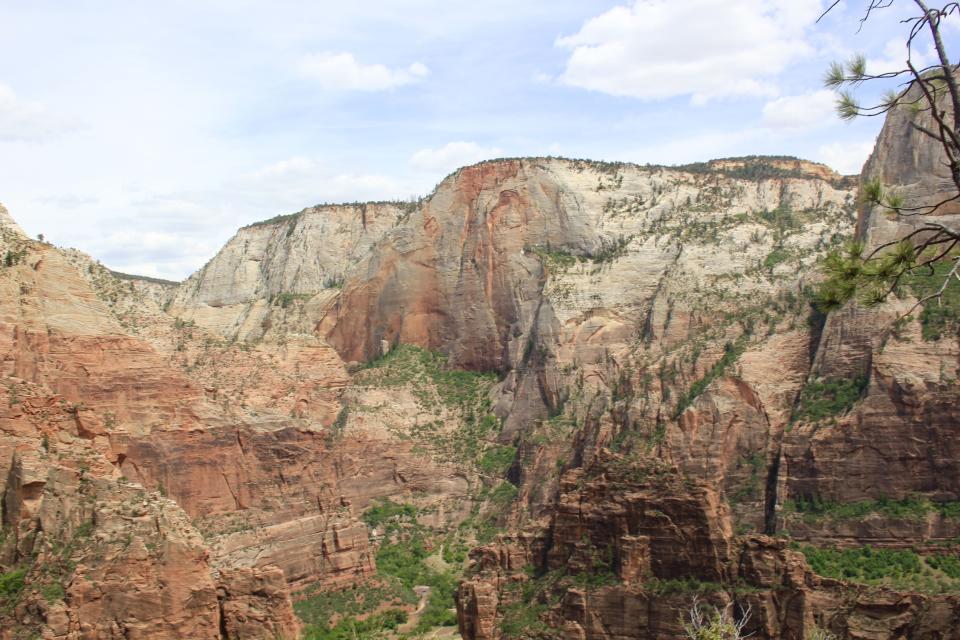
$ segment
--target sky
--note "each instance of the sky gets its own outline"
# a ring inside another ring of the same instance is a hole
[[[179,280],[201,267],[240,226],[321,203],[408,198],[427,195],[443,177],[460,166],[495,157],[549,155],[658,164],[675,164],[748,154],[793,155],[826,163],[843,173],[859,173],[882,123],[875,118],[843,123],[833,113],[833,95],[821,86],[828,63],[865,52],[870,72],[891,69],[905,59],[903,16],[913,3],[899,0],[858,28],[866,0],[846,0],[816,23],[827,2],[814,0],[488,0],[482,3],[445,0],[288,1],[216,0],[71,0],[0,0],[0,200],[26,231],[59,245],[80,248],[115,270]],[[960,30],[953,23],[944,31],[949,47],[960,39]]]

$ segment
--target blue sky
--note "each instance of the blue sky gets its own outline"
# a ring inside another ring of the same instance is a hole
[[[205,263],[241,225],[322,202],[407,198],[424,194],[456,167],[496,156],[550,155],[671,164],[742,154],[789,154],[825,162],[843,172],[858,172],[873,144],[880,121],[838,122],[820,80],[828,62],[862,50],[875,71],[905,59],[899,17],[913,3],[899,0],[856,33],[864,1],[850,0],[815,25],[824,3],[817,0],[583,0],[455,2],[434,0],[339,2],[212,0],[176,1],[0,0],[0,198],[24,229],[61,245],[79,247],[117,270],[181,279]],[[960,33],[953,25],[946,31],[949,46]]]

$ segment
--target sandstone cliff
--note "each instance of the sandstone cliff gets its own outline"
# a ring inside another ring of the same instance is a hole
[[[285,332],[312,333],[312,327],[297,322],[295,310],[304,305],[308,312],[324,308],[337,293],[348,271],[368,253],[385,232],[402,220],[415,205],[400,203],[365,203],[354,205],[317,206],[292,215],[281,216],[242,228],[207,265],[184,282],[173,297],[169,309],[175,315],[226,336],[244,339],[260,337],[274,325],[286,323]]]
[[[638,345],[632,349],[605,347],[602,358],[607,367],[591,390],[588,356],[563,362],[562,328],[537,345],[541,352],[540,397],[566,399],[548,407],[548,427],[521,434],[521,455],[516,471],[522,495],[535,508],[554,459],[566,470],[557,493],[547,492],[541,524],[526,523],[524,536],[505,539],[503,549],[478,549],[473,579],[461,586],[459,609],[462,634],[473,639],[552,632],[568,637],[680,637],[679,619],[695,594],[745,615],[756,638],[802,638],[816,626],[850,638],[954,637],[960,625],[956,597],[935,594],[958,589],[949,576],[933,568],[956,559],[957,506],[958,340],[950,313],[919,313],[908,322],[893,325],[898,313],[910,308],[915,288],[876,311],[851,306],[825,318],[795,302],[803,297],[803,285],[792,279],[785,292],[772,277],[741,300],[725,300],[722,283],[696,280],[713,274],[703,267],[731,262],[722,255],[700,263],[690,279],[671,282],[670,271],[659,318],[654,298],[642,332],[626,332]],[[904,112],[891,115],[862,177],[926,198],[937,198],[937,151],[905,134]],[[800,556],[768,538],[734,536],[752,531],[787,536],[818,567],[828,558],[847,563],[847,577],[860,577],[850,544],[898,548],[887,557],[917,562],[917,573],[878,581],[868,588],[814,577]],[[904,232],[882,209],[859,209],[858,234],[872,246]],[[689,302],[700,288],[713,294],[708,312]],[[611,323],[598,321],[590,335],[604,335]],[[574,384],[555,374],[565,369],[578,376]],[[563,424],[570,444],[557,446]],[[582,472],[598,479],[584,484]],[[880,583],[902,591],[876,589]]]
[[[35,631],[55,638],[296,636],[293,599],[384,579],[374,556],[413,535],[424,538],[422,565],[435,572],[460,571],[454,547],[479,545],[456,602],[464,637],[678,638],[679,617],[694,597],[749,614],[757,638],[802,638],[816,626],[854,638],[948,637],[960,618],[957,598],[884,581],[863,585],[817,576],[811,567],[837,548],[865,543],[909,551],[938,590],[951,590],[958,496],[956,332],[941,331],[933,341],[922,320],[885,330],[907,299],[870,312],[853,306],[824,319],[808,303],[817,261],[855,232],[875,242],[892,234],[880,211],[856,210],[855,182],[819,165],[789,158],[739,158],[674,168],[542,158],[489,161],[457,171],[421,203],[322,206],[241,229],[211,262],[180,286],[121,277],[83,255],[28,240],[0,210],[0,359],[10,402],[0,413],[5,535],[0,560],[18,588],[4,599],[8,636]],[[901,178],[922,192],[933,155],[903,153],[895,115],[887,125],[863,177]],[[396,508],[395,520],[369,518]]]

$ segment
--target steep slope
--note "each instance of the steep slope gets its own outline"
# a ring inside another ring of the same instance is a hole
[[[695,597],[748,615],[753,637],[799,639],[820,626],[847,638],[945,638],[960,622],[960,582],[955,541],[959,498],[956,325],[938,316],[886,329],[905,299],[875,311],[851,307],[824,319],[809,304],[816,262],[855,233],[874,243],[897,232],[878,210],[856,209],[855,182],[819,165],[789,158],[737,158],[673,168],[542,158],[490,161],[456,171],[416,206],[386,203],[317,207],[243,228],[203,269],[179,286],[120,277],[83,255],[27,240],[1,209],[0,355],[10,403],[0,414],[5,536],[0,559],[16,589],[1,594],[10,635],[38,631],[55,638],[296,636],[291,600],[315,631],[347,621],[354,634],[394,627],[415,611],[404,633],[450,622],[452,580],[467,569],[455,601],[463,637],[680,638],[680,618]],[[902,114],[891,116],[863,179],[903,180],[906,190],[928,191],[935,153],[902,151]],[[865,543],[888,548],[866,571],[840,549]],[[820,576],[842,563],[859,583]],[[876,562],[899,562],[897,575],[875,577]]]
[[[0,286],[0,376],[9,398],[0,411],[3,512],[4,618],[3,637],[27,637],[40,629],[51,638],[91,638],[128,636],[217,638],[230,617],[222,609],[230,597],[221,598],[202,538],[177,504],[125,482],[118,471],[124,459],[115,442],[164,429],[191,429],[206,421],[215,422],[216,413],[202,401],[201,391],[172,369],[146,344],[124,333],[67,258],[53,247],[26,239],[2,212],[0,234],[0,255],[4,256]],[[257,570],[248,574],[248,591],[234,590],[247,608],[263,610],[263,627],[284,634],[296,634],[297,624],[284,591],[266,603],[260,590],[273,576]]]
[[[952,282],[942,303],[932,301],[904,321],[897,318],[912,308],[920,294],[941,287],[946,271],[911,277],[898,296],[879,308],[865,308],[853,302],[826,319],[810,378],[822,381],[858,381],[861,388],[849,413],[834,420],[805,420],[785,443],[785,499],[806,504],[841,504],[859,500],[908,502],[914,506],[912,518],[891,509],[878,509],[864,522],[851,522],[817,513],[795,526],[816,537],[908,544],[955,537],[957,524],[941,505],[960,501],[960,440],[956,427],[960,420],[960,390],[957,385],[960,356],[957,329],[959,284]],[[889,113],[874,150],[863,171],[862,182],[879,181],[888,190],[903,196],[912,207],[937,203],[953,190],[942,149],[910,125],[933,126],[929,113],[915,113],[904,107]],[[931,216],[895,217],[882,206],[861,205],[858,213],[857,236],[869,251],[883,243],[898,238],[931,219],[955,226],[960,220],[960,209],[952,202]]]
[[[370,406],[354,416],[341,408],[341,395],[357,395],[337,353],[315,336],[283,332],[253,344],[228,340],[163,310],[172,293],[168,284],[119,277],[82,254],[26,239],[3,210],[0,251],[0,375],[9,394],[9,411],[0,412],[0,464],[4,493],[2,565],[4,637],[26,637],[35,632],[66,638],[222,638],[296,637],[298,625],[291,608],[291,590],[349,586],[370,578],[376,570],[367,526],[357,518],[363,510],[386,497],[417,502],[437,527],[463,520],[472,507],[471,483],[477,482],[477,471],[419,449],[406,433],[424,419],[456,427],[463,419],[460,406],[424,408],[418,402],[430,385],[386,391],[376,378],[364,383],[364,401],[393,392],[390,406]]]
[[[297,322],[295,314],[285,312],[292,306],[306,305],[309,309],[322,308],[335,296],[348,270],[367,254],[384,233],[405,217],[415,205],[400,203],[364,203],[355,205],[316,206],[291,215],[281,216],[242,228],[207,265],[183,283],[171,301],[169,311],[187,321],[192,321],[227,337],[245,339],[261,337],[275,324],[283,324],[285,332],[311,333],[313,328]]]
[[[475,578],[461,586],[459,609],[462,634],[470,639],[548,633],[587,638],[681,637],[680,621],[695,595],[749,616],[747,630],[759,638],[803,638],[816,626],[853,638],[950,637],[960,626],[960,610],[957,593],[956,556],[957,506],[958,342],[953,310],[920,313],[913,321],[892,325],[897,313],[909,308],[918,288],[877,311],[851,306],[823,320],[808,312],[794,270],[783,285],[770,277],[737,300],[705,266],[738,262],[723,255],[728,239],[686,279],[667,273],[662,298],[651,301],[642,333],[633,324],[633,349],[605,344],[602,357],[561,359],[566,345],[561,331],[538,333],[540,380],[525,391],[539,390],[553,416],[540,428],[522,431],[515,478],[529,506],[544,505],[542,522],[534,523],[515,511],[514,534],[475,552]],[[921,141],[904,135],[906,114],[897,112],[889,118],[864,176],[933,199],[938,155]],[[904,232],[880,208],[859,211],[859,235],[872,245]],[[804,556],[823,571],[869,583],[865,586],[817,578],[804,566]],[[555,460],[564,470],[557,493],[542,492]],[[864,543],[898,549],[874,556],[843,548]],[[743,534],[753,530],[787,536],[803,555],[768,537]],[[777,265],[779,244],[770,248],[763,266]],[[603,335],[611,324],[597,321],[589,335]],[[712,300],[706,308],[690,301]],[[577,378],[562,379],[565,368]]]
[[[319,327],[347,360],[366,360],[388,345],[410,343],[445,351],[461,367],[498,370],[504,377],[495,409],[505,420],[502,442],[538,440],[566,444],[549,455],[581,460],[591,457],[591,449],[642,434],[668,445],[670,459],[718,482],[736,476],[734,493],[761,471],[743,462],[761,456],[761,467],[775,457],[779,438],[809,364],[805,277],[816,260],[850,233],[853,210],[850,183],[819,166],[797,161],[747,159],[676,169],[533,159],[482,164],[462,170],[444,182],[406,224],[391,232],[350,281]],[[696,395],[688,392],[731,362],[727,350],[757,362],[757,389],[730,389],[744,416],[723,450],[716,449],[716,429],[698,428],[696,423],[719,418],[689,416],[682,432],[665,428]],[[532,479],[531,507],[547,497],[553,473],[544,476],[524,460],[515,471]],[[584,423],[598,420],[603,430],[574,445]],[[762,513],[763,492],[751,491],[751,514]],[[787,363],[772,362],[779,351],[792,354]],[[757,409],[761,397],[772,417]],[[540,457],[535,446],[525,453]]]

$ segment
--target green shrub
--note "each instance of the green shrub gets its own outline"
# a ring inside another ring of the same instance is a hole
[[[324,624],[315,624],[308,626],[303,635],[303,640],[364,640],[384,637],[387,633],[396,629],[407,621],[408,615],[406,611],[397,609],[392,609],[363,619],[347,618],[340,621],[335,627],[331,628]]]
[[[261,226],[278,225],[281,223],[291,223],[290,228],[294,227],[297,220],[302,216],[302,212],[299,212],[291,214],[277,215],[265,220],[254,222],[243,228],[252,228]]]
[[[501,482],[490,494],[489,498],[492,503],[502,505],[510,503],[516,496],[518,492],[518,488],[508,481]]]
[[[696,398],[702,394],[713,381],[723,375],[726,370],[740,357],[744,348],[741,343],[735,344],[728,342],[725,346],[723,355],[700,380],[696,381],[680,398],[674,413],[674,417],[679,417],[692,403]]]
[[[808,382],[803,389],[797,406],[794,412],[793,421],[807,421],[814,422],[827,418],[847,413],[862,396],[868,384],[868,379],[862,376],[853,379],[841,378],[829,378],[821,380]]]
[[[547,606],[537,603],[518,602],[503,607],[500,628],[504,638],[520,638],[535,637],[547,631],[547,626],[540,618],[547,610]]]
[[[431,590],[429,600],[416,629],[424,631],[434,626],[443,626],[456,624],[456,620],[449,610],[453,607],[457,581],[456,576],[450,572],[435,571],[424,562],[429,555],[420,539],[413,538],[408,540],[391,544],[383,544],[377,552],[376,559],[378,570],[381,574],[397,578],[406,588],[411,589],[416,586],[429,586]]]
[[[2,600],[4,608],[10,609],[19,599],[25,585],[25,577],[28,571],[24,568],[20,568],[0,575],[0,600]]]
[[[510,446],[505,446],[495,445],[485,450],[478,463],[478,467],[483,471],[490,474],[503,475],[512,466],[516,453],[516,447]]]
[[[629,244],[633,240],[634,236],[625,236],[621,235],[609,242],[603,241],[600,250],[588,255],[589,259],[596,263],[602,263],[611,262],[626,254],[626,249]]]
[[[704,581],[691,577],[671,579],[652,579],[646,584],[645,588],[656,595],[667,595],[711,593],[724,590],[723,585],[714,582]]]
[[[442,573],[431,572],[429,583],[431,590],[428,602],[415,629],[416,632],[424,632],[434,627],[443,626],[456,626],[457,622],[456,614],[452,610],[455,606],[455,595],[458,583],[458,579],[451,573],[447,572]]]
[[[64,587],[58,582],[54,582],[43,586],[41,590],[42,595],[49,604],[64,599],[66,595]]]
[[[330,289],[331,288],[342,289],[346,279],[342,276],[329,276],[324,279],[324,288]]]
[[[388,532],[390,529],[390,524],[396,525],[406,522],[415,522],[418,512],[416,505],[395,503],[388,498],[383,501],[369,508],[364,512],[363,517],[364,522],[371,528],[378,528],[385,523],[388,523]]]
[[[318,585],[309,586],[304,592],[305,597],[293,603],[294,611],[303,622],[309,625],[327,626],[334,615],[342,618],[368,615],[386,603],[414,605],[418,600],[414,593],[402,585],[398,580],[382,576],[376,583],[360,585],[340,590],[328,591]]]
[[[841,519],[859,519],[874,513],[890,518],[909,520],[922,520],[932,513],[938,513],[945,518],[960,519],[960,502],[934,502],[923,496],[916,495],[897,500],[881,497],[877,499],[868,499],[845,503],[824,502],[814,497],[806,500],[802,495],[794,500],[785,501],[783,509],[785,513],[796,513],[803,514],[805,520],[812,521],[824,518]]]
[[[956,335],[960,324],[960,283],[954,278],[946,278],[953,264],[953,260],[943,260],[934,264],[932,269],[908,274],[904,279],[907,289],[915,296],[921,299],[937,293],[946,281],[946,287],[940,300],[934,299],[925,302],[919,316],[922,340],[935,341],[949,335]]]
[[[565,249],[553,249],[549,247],[525,247],[525,252],[531,252],[538,256],[548,271],[555,272],[562,272],[577,264],[578,261],[587,259],[585,255],[581,257],[573,254]]]
[[[781,248],[776,248],[768,254],[763,263],[764,268],[768,270],[773,270],[778,265],[787,260],[790,256],[789,252]]]
[[[26,254],[26,250],[16,251],[12,251],[8,250],[5,255],[4,260],[4,266],[9,268],[17,265],[24,258]]]
[[[831,549],[803,545],[798,547],[814,571],[822,576],[879,586],[888,586],[895,589],[919,591],[931,593],[951,593],[960,592],[960,560],[954,555],[939,555],[921,556],[913,549],[874,549],[869,546],[849,549]]]
[[[310,299],[314,294],[307,294],[286,292],[282,292],[273,297],[273,304],[278,305],[283,309],[286,309],[298,301],[302,301]]]
[[[799,159],[791,156],[747,156],[742,157],[718,159],[710,162],[700,162],[677,166],[676,169],[695,173],[720,173],[736,178],[754,181],[795,177],[801,178],[807,175],[800,169],[789,169],[773,165],[772,161],[795,161]],[[726,166],[718,165],[721,161],[739,161]]]
[[[411,589],[415,586],[426,583],[426,575],[429,570],[423,562],[429,555],[420,539],[413,539],[404,542],[382,544],[376,555],[376,561],[379,572],[399,579],[403,585]]]

